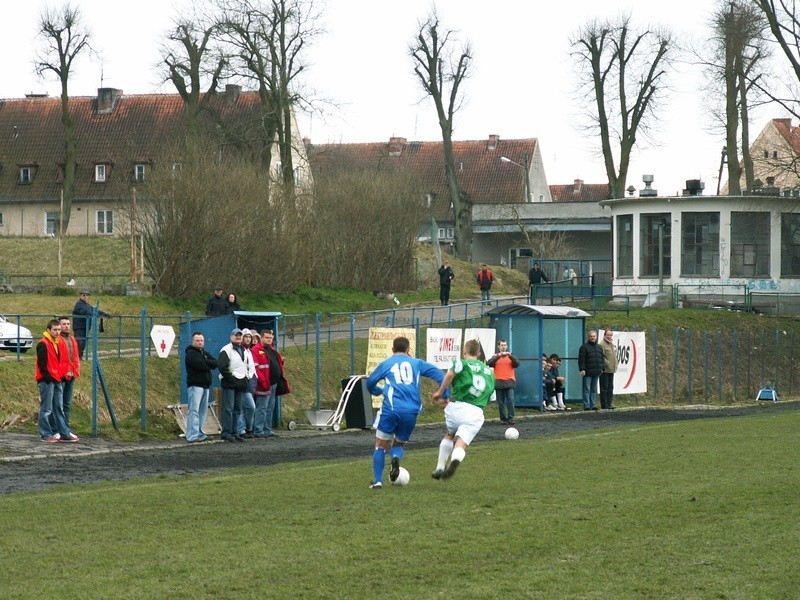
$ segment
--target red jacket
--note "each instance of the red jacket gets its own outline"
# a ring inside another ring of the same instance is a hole
[[[77,341],[74,335],[61,335],[60,340],[61,347],[59,356],[64,375],[63,380],[77,379],[80,374],[80,353]]]
[[[59,348],[57,349],[53,340],[48,333],[40,339],[36,346],[37,358],[34,364],[35,368],[35,379],[37,383],[44,381],[49,383],[54,381],[59,382],[63,380],[63,371],[60,357],[60,353],[63,352],[63,348],[58,341]]]
[[[256,371],[257,380],[256,391],[256,395],[268,395],[271,387],[269,363],[269,357],[262,343],[260,342],[252,347],[251,350]]]
[[[480,270],[476,277],[480,289],[482,290],[491,289],[493,281],[493,276],[490,269]]]

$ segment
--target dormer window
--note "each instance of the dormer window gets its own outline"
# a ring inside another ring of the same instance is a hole
[[[95,164],[94,171],[94,182],[99,183],[104,183],[107,181],[108,173],[107,165],[103,163],[98,163],[100,164]]]
[[[143,182],[145,179],[146,169],[146,165],[142,163],[134,164],[134,171],[133,173],[134,177],[134,181],[139,182]]]
[[[22,185],[27,185],[32,184],[35,173],[35,167],[31,165],[26,165],[24,166],[20,166],[19,171],[19,176],[18,183]]]

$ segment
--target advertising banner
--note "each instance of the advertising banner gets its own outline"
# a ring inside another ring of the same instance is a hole
[[[427,331],[427,349],[426,360],[444,370],[448,369],[452,364],[454,360],[460,357],[461,353],[461,349],[462,329],[435,329],[429,328]]]
[[[614,331],[612,340],[617,352],[618,367],[614,377],[614,395],[626,394],[647,393],[646,362],[646,332],[618,332]],[[598,339],[602,339],[604,331],[600,330]]]

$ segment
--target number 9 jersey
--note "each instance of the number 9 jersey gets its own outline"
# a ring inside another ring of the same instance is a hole
[[[451,369],[455,374],[451,385],[452,389],[452,399],[484,408],[488,402],[495,388],[495,379],[493,369],[481,361],[472,359],[458,359],[453,362]]]

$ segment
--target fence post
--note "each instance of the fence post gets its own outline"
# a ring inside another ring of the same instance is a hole
[[[147,334],[146,330],[147,316],[147,306],[145,304],[140,313],[140,405],[140,426],[142,431],[146,431],[147,427],[146,380],[146,366],[147,356],[145,349],[147,342]],[[190,314],[187,310],[187,322],[190,322]],[[179,350],[179,360],[180,358],[180,348]]]
[[[708,402],[709,394],[709,372],[708,374],[709,366],[709,345],[708,332],[704,332],[704,390],[703,397],[705,402]]]
[[[97,324],[98,308],[96,306],[92,308],[92,325],[91,332],[86,331],[87,341],[91,335],[92,341],[91,349],[92,369],[92,379],[91,394],[92,398],[91,415],[91,425],[92,435],[95,436],[98,434],[97,395],[97,381],[99,376],[97,366],[98,357],[97,352]]]
[[[653,373],[654,400],[658,395],[658,354],[657,331],[657,327],[653,327]]]
[[[718,399],[721,403],[722,399],[722,347],[721,332],[717,332],[717,363],[718,395]]]
[[[320,339],[321,313],[317,312],[315,315],[315,328],[316,332],[315,345],[316,382],[316,410],[320,410],[321,392],[321,364]]]
[[[732,349],[733,355],[732,360],[733,370],[733,400],[735,401],[738,396],[738,340],[735,328],[732,332]]]
[[[349,317],[350,325],[350,376],[355,375],[355,317],[354,313],[350,313]]]
[[[680,329],[676,328],[675,332],[674,345],[673,370],[672,395],[673,402],[676,398],[677,375],[678,365],[678,355],[679,343]]]
[[[692,379],[693,347],[692,342],[693,340],[692,331],[687,329],[687,357],[686,361],[687,367],[687,399],[690,404],[693,400],[693,383]]]

